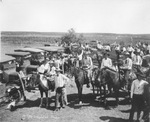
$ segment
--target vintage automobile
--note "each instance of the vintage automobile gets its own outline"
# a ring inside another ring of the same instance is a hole
[[[5,95],[8,99],[9,103],[10,102],[7,108],[11,110],[12,108],[16,106],[16,105],[21,99],[22,97],[24,101],[26,98],[24,92],[25,88],[24,90],[24,84],[18,72],[16,72],[16,59],[12,57],[8,56],[4,56],[6,57],[2,57],[0,61],[0,66],[2,73],[1,79],[3,83],[5,83],[6,90],[5,91]]]
[[[30,64],[33,65],[38,65],[42,62],[44,61],[44,51],[39,49],[26,47],[27,48],[21,48],[13,50],[16,52],[29,52],[31,55]]]
[[[23,82],[18,72],[13,72],[9,74],[9,79],[7,83],[6,82],[6,87],[5,96],[9,99],[7,99],[10,103],[8,104],[7,109],[13,110],[12,109],[20,102],[22,101],[20,100],[24,101],[26,100],[25,91],[24,83]]]
[[[47,52],[51,52],[55,53],[60,52],[64,52],[64,47],[58,46],[49,46],[45,47],[39,47],[37,48]]]
[[[8,82],[9,80],[9,74],[11,74],[11,73],[16,71],[16,67],[15,62],[16,59],[10,56],[4,56],[6,57],[1,57],[0,59],[0,63],[1,77],[0,81],[4,83]]]
[[[44,51],[39,49],[33,48],[19,48],[21,49],[16,49],[15,52],[26,52],[30,53],[31,57],[30,59],[29,57],[29,65],[23,65],[22,67],[26,76],[29,77],[30,77],[29,82],[29,89],[34,89],[37,85],[36,75],[37,77],[36,73],[37,69],[39,66],[44,60]]]
[[[10,56],[11,56],[15,58],[17,63],[21,65],[21,66],[25,66],[30,64],[29,59],[31,58],[31,54],[27,52],[13,52],[9,53],[4,54]]]

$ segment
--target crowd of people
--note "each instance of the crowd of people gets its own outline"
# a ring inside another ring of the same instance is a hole
[[[87,43],[84,45],[80,43],[79,45],[81,50],[81,52],[74,55],[70,54],[56,54],[49,57],[42,63],[40,65],[38,69],[38,72],[43,74],[47,73],[48,75],[52,77],[55,83],[56,100],[55,105],[55,110],[58,111],[60,107],[64,108],[66,104],[67,105],[68,105],[67,94],[66,85],[69,83],[70,79],[64,74],[66,73],[65,64],[71,65],[72,64],[76,61],[75,66],[79,68],[84,68],[87,74],[88,79],[87,83],[87,87],[90,87],[89,83],[90,84],[92,77],[93,62],[91,57],[89,55],[90,50],[90,46]],[[118,73],[120,69],[124,71],[124,74],[125,80],[127,84],[126,86],[128,87],[128,83],[129,76],[134,68],[139,69],[144,66],[146,67],[150,66],[149,62],[148,64],[143,63],[143,56],[146,55],[150,54],[150,44],[139,42],[134,46],[130,45],[126,47],[118,44],[112,46],[111,44],[109,45],[104,45],[100,42],[97,42],[97,49],[98,51],[105,50],[105,53],[103,53],[103,57],[99,68],[102,70],[106,68],[109,68]],[[148,84],[148,83],[141,72],[136,72],[137,79],[132,82],[131,89],[131,94],[130,96],[132,100],[132,106],[130,114],[130,121],[133,121],[133,117],[136,107],[138,110],[138,115],[137,119],[139,120],[139,115],[142,110],[144,102],[143,97],[144,90],[144,86]],[[123,64],[119,67],[117,60],[115,61],[111,61],[113,60],[109,57],[109,53],[111,50],[115,50],[117,55],[119,53],[124,55],[124,59],[122,59]],[[70,64],[68,64],[69,62],[70,60]]]

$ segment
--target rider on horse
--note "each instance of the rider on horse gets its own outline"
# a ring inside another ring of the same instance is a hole
[[[90,87],[89,83],[91,82],[92,74],[93,63],[91,57],[89,57],[87,52],[85,52],[82,60],[82,67],[87,73],[88,80],[87,81],[87,87],[89,88]]]
[[[127,84],[126,85],[128,90],[129,88],[129,80],[128,82],[129,78],[129,75],[132,69],[132,65],[133,63],[130,55],[127,51],[125,54],[125,58],[126,58],[124,62],[123,67],[119,67],[124,71],[124,74],[125,80]]]
[[[108,52],[105,52],[104,54],[104,58],[102,59],[101,68],[100,69],[102,70],[107,67],[110,68],[112,67],[112,60],[107,56],[109,55]]]

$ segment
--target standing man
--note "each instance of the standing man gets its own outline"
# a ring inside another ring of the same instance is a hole
[[[87,71],[88,80],[87,85],[88,89],[90,86],[90,84],[92,76],[93,63],[91,57],[88,56],[87,52],[85,52],[83,57],[82,64],[83,67],[87,67],[86,68],[85,70]]]
[[[133,63],[133,66],[138,69],[141,67],[142,63],[142,59],[140,55],[140,51],[138,49],[137,51],[133,57],[132,59]]]
[[[131,90],[131,94],[130,95],[132,96],[130,96],[132,100],[132,105],[130,113],[129,121],[132,122],[133,122],[133,118],[135,110],[137,109],[137,120],[138,122],[140,118],[140,114],[141,112],[144,108],[144,102],[145,104],[144,97],[144,89],[146,84],[147,86],[148,82],[144,80],[143,81],[144,76],[141,72],[137,72],[139,73],[136,73],[137,77],[137,79],[132,82]]]
[[[64,108],[65,106],[64,107],[64,102],[67,102],[65,101],[67,100],[64,101],[64,98],[67,99],[66,95],[65,97],[66,93],[66,89],[65,91],[64,89],[66,85],[69,80],[69,78],[68,78],[64,75],[60,73],[62,71],[58,68],[56,68],[56,74],[54,79],[56,92],[55,107],[55,111],[58,111],[59,110],[59,106],[60,107]],[[59,101],[60,99],[60,103]]]

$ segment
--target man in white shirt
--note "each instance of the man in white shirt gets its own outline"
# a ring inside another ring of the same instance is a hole
[[[137,77],[137,79],[132,82],[131,89],[131,93],[132,105],[130,113],[129,121],[133,122],[133,118],[135,110],[137,109],[137,121],[139,121],[141,111],[144,109],[144,102],[145,104],[144,99],[143,93],[144,94],[145,85],[149,84],[148,83],[148,82],[142,79],[145,77],[144,74],[140,73],[142,72],[137,72],[139,73],[136,73]]]
[[[132,46],[130,44],[127,48],[127,50],[131,56],[131,52],[134,52],[134,50]]]
[[[44,74],[45,73],[49,73],[50,69],[50,66],[48,62],[46,61],[44,61],[44,63],[40,65],[40,67],[38,69],[39,72]]]
[[[128,82],[129,78],[129,75],[132,69],[132,67],[133,63],[131,57],[130,59],[130,55],[127,51],[125,55],[126,60],[124,62],[123,67],[120,67],[120,69],[124,70],[125,75],[123,76],[125,76],[126,86],[126,90],[129,90],[129,80]]]
[[[101,42],[98,42],[97,45],[97,47],[100,51],[103,47],[102,45]]]
[[[106,51],[110,52],[111,50],[110,45],[106,45],[105,48]]]
[[[65,99],[68,97],[65,97],[66,93],[65,95],[66,90],[65,89],[64,90],[65,86],[69,80],[69,78],[64,75],[60,73],[62,71],[58,68],[56,68],[56,74],[54,80],[55,84],[56,94],[55,106],[55,108],[56,106],[55,111],[58,111],[60,106],[62,106],[60,107],[64,108],[64,103],[66,100],[64,102],[64,97]],[[60,103],[60,105],[58,104]],[[59,101],[60,99],[60,102]]]
[[[141,67],[142,63],[142,59],[140,55],[140,53],[137,49],[137,51],[133,57],[132,59],[133,63],[133,67],[140,69],[139,68]]]
[[[56,71],[55,65],[53,61],[50,61],[50,75],[54,76],[55,74],[56,76],[56,72],[55,69]]]
[[[87,42],[86,44],[85,46],[85,50],[89,51],[87,50],[89,50],[89,46]]]
[[[77,54],[77,57],[78,67],[80,67],[82,63],[82,60],[84,51],[82,49],[80,54]]]
[[[55,60],[55,62],[54,60],[55,66],[56,68],[60,68],[61,60],[60,62],[60,57],[58,56]]]
[[[147,54],[150,54],[150,44],[148,44],[147,49]]]
[[[123,46],[122,51],[125,52],[126,52],[126,48],[127,47]]]
[[[113,67],[112,66],[112,60],[108,57],[108,53],[106,51],[104,54],[104,58],[102,59],[101,68],[100,67],[101,70],[108,67],[109,68]]]

